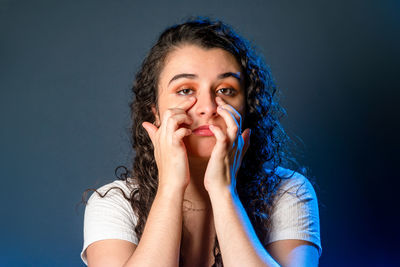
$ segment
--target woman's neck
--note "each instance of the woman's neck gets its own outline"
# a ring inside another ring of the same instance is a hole
[[[211,208],[211,204],[208,193],[205,189],[204,184],[204,176],[208,163],[208,159],[201,158],[197,158],[189,157],[190,182],[185,192],[184,197],[185,200],[183,204],[184,206],[184,210],[202,210],[206,209],[207,210]]]

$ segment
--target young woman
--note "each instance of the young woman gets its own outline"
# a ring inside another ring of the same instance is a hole
[[[83,260],[92,266],[317,266],[321,250],[317,197],[310,183],[302,174],[287,169],[292,158],[286,147],[290,141],[278,121],[284,111],[276,102],[274,96],[276,91],[269,70],[247,42],[223,22],[198,19],[173,26],[165,30],[144,61],[133,86],[134,99],[131,104],[133,149],[136,153],[132,171],[122,180],[117,180],[100,188],[90,198],[85,210]]]

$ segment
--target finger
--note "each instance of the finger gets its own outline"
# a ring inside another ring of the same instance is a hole
[[[241,136],[242,136],[244,142],[242,155],[241,156],[242,159],[245,154],[250,145],[250,139],[251,133],[251,129],[248,128],[244,130]]]
[[[231,112],[234,116],[237,121],[238,121],[240,126],[241,126],[241,114],[234,108],[226,102],[222,98],[218,96],[217,98],[216,96],[216,101],[218,105],[218,106],[222,106],[222,108],[224,108]]]
[[[191,129],[185,128],[181,128],[176,131],[175,130],[175,135],[179,141],[185,137],[186,136],[190,135],[192,133]]]
[[[222,158],[227,154],[227,146],[229,143],[228,137],[226,135],[222,130],[221,128],[215,125],[210,125],[209,128],[214,134],[214,135],[216,138],[216,143],[215,145],[212,154],[217,153],[218,156]]]
[[[156,126],[151,123],[147,122],[143,122],[142,125],[144,129],[145,129],[149,136],[153,144],[154,144],[154,137],[158,129]]]
[[[186,111],[194,104],[196,99],[193,97],[188,97],[190,98],[186,99],[175,107],[174,108],[170,108],[166,110],[162,119],[162,123],[166,128],[166,126],[168,123],[169,118],[175,115],[180,113],[186,115],[187,115]]]
[[[191,125],[193,122],[192,118],[190,118],[186,113],[184,114],[176,114],[168,118],[166,122],[167,126],[167,130],[172,131],[174,131],[178,129],[181,124]]]
[[[191,96],[192,97],[190,97],[186,99],[175,107],[175,108],[182,109],[185,111],[186,111],[191,107],[192,107],[195,102],[196,98]]]
[[[229,111],[221,106],[219,106],[217,110],[217,112],[224,120],[227,126],[227,133],[229,138],[231,142],[234,142],[236,139],[238,135],[238,133],[240,129],[240,125],[233,114]]]

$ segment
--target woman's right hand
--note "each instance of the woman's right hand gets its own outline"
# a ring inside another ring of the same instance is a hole
[[[167,109],[164,113],[162,118],[160,118],[161,124],[158,128],[150,122],[143,122],[142,125],[147,132],[153,144],[154,150],[154,154],[158,169],[159,183],[158,188],[170,188],[174,189],[185,190],[190,181],[190,177],[188,161],[186,150],[183,140],[184,137],[189,135],[193,132],[189,129],[181,126],[182,124],[191,125],[193,121],[186,112],[195,102],[195,97],[187,98],[186,100],[174,108]]]

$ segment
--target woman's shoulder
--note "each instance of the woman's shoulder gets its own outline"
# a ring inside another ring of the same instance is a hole
[[[128,199],[130,198],[132,190],[136,187],[133,181],[128,178],[127,180],[116,180],[98,188],[90,197],[85,208],[84,223],[84,243],[81,255],[82,260],[87,264],[86,255],[86,248],[91,244],[99,240],[112,239],[119,239],[128,241],[138,245],[138,240],[134,231],[137,222],[137,218]]]
[[[295,239],[309,241],[317,246],[320,254],[322,253],[319,218],[318,202],[316,194],[312,184],[305,176],[298,172],[280,167],[277,167],[276,174],[282,179],[278,185],[272,206],[272,211],[270,215],[271,221],[271,225],[265,243],[267,244],[275,241],[289,239]]]
[[[311,195],[316,198],[314,188],[312,184],[308,178],[302,174],[298,172],[279,166],[275,172],[280,178],[280,182],[277,186],[276,194],[281,195],[287,193],[291,194],[295,193],[298,196]]]
[[[88,204],[95,202],[102,201],[111,201],[125,203],[129,203],[129,199],[133,190],[137,189],[137,185],[132,178],[128,178],[125,180],[115,180],[109,183],[103,185],[98,188],[93,192],[88,201]]]
[[[130,200],[132,190],[135,186],[128,180],[116,180],[98,188],[90,197],[85,208],[84,222],[85,242],[99,236],[99,233],[105,231],[111,236],[111,233],[129,232],[131,235],[137,220],[137,218],[132,208]]]
[[[98,188],[97,191],[106,191],[110,189],[110,188],[117,187],[127,192],[129,192],[136,188],[137,186],[134,179],[128,177],[127,179],[123,180],[119,179],[103,185]]]

